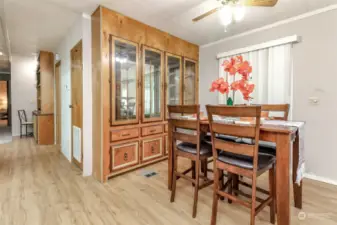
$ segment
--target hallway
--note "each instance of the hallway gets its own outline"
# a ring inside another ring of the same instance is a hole
[[[11,127],[8,127],[4,125],[1,125],[0,128],[0,144],[3,144],[8,143],[12,141],[12,138]]]

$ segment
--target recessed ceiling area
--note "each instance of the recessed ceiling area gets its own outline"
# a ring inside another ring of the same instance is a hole
[[[331,5],[336,4],[336,0],[280,0],[274,8],[254,7],[250,7],[246,8],[246,14],[244,20],[238,23],[230,25],[226,33],[223,28],[216,13],[196,23],[192,22],[192,19],[213,8],[220,4],[215,0],[115,0],[4,0],[4,5],[5,13],[4,18],[7,25],[11,48],[11,53],[30,54],[42,50],[54,51],[75,22],[81,17],[82,13],[91,14],[99,4],[179,37],[186,40],[199,45],[205,44],[249,30],[269,24],[313,10]]]

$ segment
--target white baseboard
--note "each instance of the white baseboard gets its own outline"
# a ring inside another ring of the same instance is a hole
[[[337,186],[337,181],[327,178],[318,176],[314,174],[310,173],[305,173],[304,177],[308,179],[309,179],[322,182],[330,184]]]

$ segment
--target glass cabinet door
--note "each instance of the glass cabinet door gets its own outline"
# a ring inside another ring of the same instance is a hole
[[[184,95],[184,101],[183,99],[184,105],[190,105],[197,104],[197,78],[197,64],[194,60],[184,59],[184,83],[183,87]]]
[[[113,37],[111,37],[110,47],[111,51],[110,57],[111,77],[111,124],[114,125],[134,123],[138,122],[138,109],[137,105],[138,91],[138,45],[134,43]]]
[[[182,74],[182,68],[181,57],[177,56],[167,53],[166,56],[166,105],[178,105],[182,104],[182,98],[181,94],[182,84],[182,78],[181,80]],[[168,117],[167,106],[165,106],[166,116],[167,119]]]
[[[149,48],[144,46],[143,49],[143,80],[142,84],[143,88],[143,121],[157,121],[163,119],[162,107],[163,103],[163,67],[163,56],[162,52],[154,49]]]

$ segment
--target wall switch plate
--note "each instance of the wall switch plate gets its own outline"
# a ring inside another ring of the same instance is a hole
[[[318,105],[320,101],[318,97],[310,97],[309,99],[309,103],[313,105]]]

